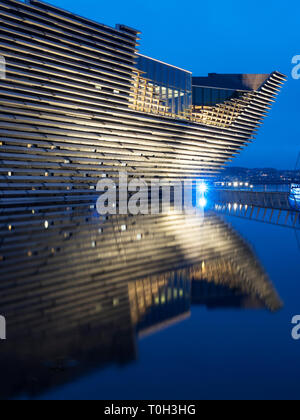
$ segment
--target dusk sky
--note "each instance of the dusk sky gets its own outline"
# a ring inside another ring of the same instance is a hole
[[[289,79],[272,111],[261,129],[255,143],[246,149],[231,165],[237,166],[258,167],[275,167],[285,169],[294,169],[300,148],[300,80],[295,80],[291,77],[293,56],[300,55],[300,34],[299,27],[300,5],[299,1],[291,0],[284,2],[276,0],[271,1],[247,0],[242,2],[237,0],[206,2],[192,0],[188,2],[176,0],[151,1],[125,0],[104,1],[98,0],[51,0],[50,3],[83,16],[111,26],[122,23],[143,31],[139,51],[144,54],[192,71],[195,76],[204,76],[208,73],[268,73],[277,70],[288,75]]]

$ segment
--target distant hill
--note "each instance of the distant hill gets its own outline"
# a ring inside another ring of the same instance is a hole
[[[237,181],[250,182],[255,184],[260,183],[288,183],[295,182],[300,183],[300,170],[280,170],[273,168],[253,168],[253,169],[241,167],[228,167],[216,178],[219,180]]]

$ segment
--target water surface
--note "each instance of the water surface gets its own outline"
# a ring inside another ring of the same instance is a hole
[[[99,218],[92,209],[79,208],[32,212],[19,211],[14,217],[15,222],[2,243],[1,310],[7,318],[8,341],[0,343],[0,363],[1,367],[0,392],[2,398],[61,399],[216,399],[240,398],[298,399],[300,366],[298,360],[300,342],[291,339],[291,318],[300,312],[300,263],[299,229],[286,228],[206,210],[204,222],[195,216],[151,216]]]

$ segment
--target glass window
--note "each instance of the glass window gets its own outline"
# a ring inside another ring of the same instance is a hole
[[[179,86],[181,90],[185,90],[186,89],[185,84],[186,84],[185,81],[186,76],[184,76],[186,75],[182,72],[179,73],[180,81]]]
[[[190,74],[188,74],[187,79],[187,84],[186,88],[188,91],[192,91],[192,75]]]
[[[207,88],[205,88],[204,91],[204,98],[203,105],[208,106],[212,105],[211,104],[211,89]]]
[[[183,111],[185,107],[189,106],[192,102],[192,76],[191,74],[168,65],[146,57],[138,56],[137,63],[137,68],[145,73],[144,77],[151,80],[157,86],[156,90],[156,94],[160,97],[162,101],[166,101],[169,107],[172,112],[179,112]]]
[[[212,95],[212,105],[216,105],[216,104],[220,103],[220,90],[216,89],[212,89],[211,91]]]
[[[162,87],[162,98],[163,100],[167,100],[167,88],[166,87]]]
[[[166,86],[168,86],[169,81],[168,80],[168,70],[166,66],[162,66],[162,84]]]
[[[163,71],[163,65],[161,63],[157,63],[157,71],[156,78],[157,84],[158,82],[161,86],[163,83],[163,76],[164,78]]]
[[[176,69],[174,71],[175,79],[174,83],[174,87],[179,88],[181,87],[181,74],[182,72]]]

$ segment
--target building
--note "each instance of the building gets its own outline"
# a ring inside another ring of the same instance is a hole
[[[211,75],[207,78],[192,78],[191,73],[138,54],[139,31],[120,24],[114,28],[86,19],[37,0],[29,0],[25,3],[15,0],[0,0],[1,29],[0,54],[6,63],[6,78],[0,80],[1,90],[0,107],[1,163],[0,168],[2,204],[6,205],[13,200],[22,200],[26,194],[39,201],[70,196],[90,196],[99,179],[104,176],[114,177],[122,168],[130,175],[149,179],[155,177],[192,180],[213,177],[246,145],[252,140],[258,127],[286,78],[279,72],[254,76],[221,76]]]

